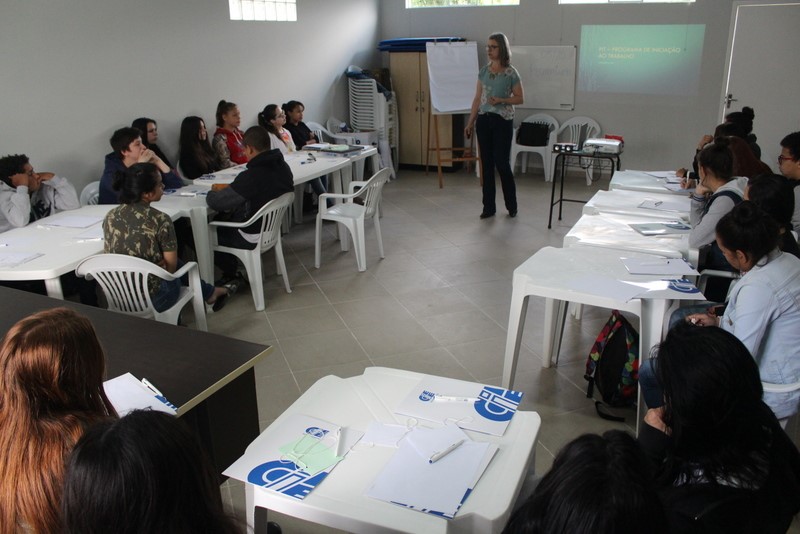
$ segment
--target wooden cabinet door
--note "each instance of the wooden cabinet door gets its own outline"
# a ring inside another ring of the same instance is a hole
[[[398,52],[390,54],[390,66],[393,88],[396,94],[398,109],[399,131],[399,163],[419,165],[423,162],[422,153],[420,111],[421,107],[420,78],[420,52]]]

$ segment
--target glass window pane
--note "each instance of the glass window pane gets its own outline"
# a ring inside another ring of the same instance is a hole
[[[232,20],[242,20],[241,0],[229,0],[229,4],[230,18]]]

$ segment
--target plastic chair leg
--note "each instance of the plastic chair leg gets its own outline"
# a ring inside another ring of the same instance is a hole
[[[366,270],[365,239],[364,219],[362,218],[355,221],[353,236],[354,246],[356,253],[357,264],[359,272],[362,272]]]
[[[284,282],[286,293],[292,293],[290,286],[288,277],[288,273],[286,269],[284,256],[281,243],[279,239],[275,246],[275,253],[276,259],[277,269],[282,277]]]
[[[374,223],[380,258],[385,258],[385,256],[380,225],[380,221],[379,223],[380,218],[379,213],[376,213],[374,217]]]
[[[321,239],[322,221],[320,216],[318,213],[316,220],[315,246],[315,268],[320,268],[321,248]]]
[[[261,258],[260,251],[255,251],[247,255],[247,258],[244,262],[248,277],[256,311],[263,311],[265,308],[265,304]]]

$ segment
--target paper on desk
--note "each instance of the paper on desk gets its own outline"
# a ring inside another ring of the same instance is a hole
[[[102,225],[95,225],[90,227],[82,232],[74,236],[73,235],[73,239],[80,240],[102,240],[104,236],[104,233]]]
[[[699,272],[682,258],[659,258],[654,256],[649,258],[620,258],[623,263],[630,274],[672,275],[690,275],[699,276]]]
[[[640,288],[636,298],[645,299],[660,299],[683,300],[704,300],[705,298],[698,288],[690,281],[686,279],[675,279],[671,280],[661,280],[646,282],[625,282],[628,286]]]
[[[626,302],[637,296],[641,290],[614,278],[600,275],[587,274],[571,279],[567,285],[567,289],[590,294],[594,296],[612,299]]]
[[[39,222],[45,226],[56,227],[79,228],[86,228],[92,225],[99,223],[103,220],[103,217],[93,216],[67,215],[68,216],[59,217],[54,219],[46,218]]]
[[[330,143],[326,143],[323,142],[319,143],[314,143],[303,146],[302,150],[320,150],[330,148]]]
[[[499,387],[440,377],[425,377],[413,388],[410,393],[395,409],[395,413],[441,423],[449,421],[454,422],[461,428],[498,436],[502,436],[517,409],[523,396],[523,392],[518,392]],[[443,396],[474,398],[479,399],[474,402],[438,402],[433,400],[437,394]]]
[[[382,423],[378,421],[372,421],[369,425],[361,441],[365,445],[397,448],[401,439],[411,430],[407,426]]]
[[[470,441],[464,443],[452,452],[435,463],[430,463],[419,455],[405,439],[365,494],[370,497],[430,514],[453,518],[480,478],[497,450],[497,446],[489,443],[481,443]]]
[[[664,211],[671,211],[684,212],[688,211],[688,206],[680,204],[679,202],[669,201],[644,200],[638,207],[648,209]]]
[[[180,197],[182,196],[186,197],[205,196],[209,193],[208,187],[203,187],[194,185],[190,185],[175,189],[168,189],[164,191],[164,195]]]
[[[178,409],[164,397],[156,394],[130,373],[126,373],[117,377],[104,382],[104,391],[119,415],[122,416],[136,409],[150,409],[176,415]]]
[[[16,267],[43,255],[42,253],[22,252],[15,252],[7,250],[4,248],[0,248],[0,268],[8,269]]]
[[[306,435],[319,437],[321,446],[336,448],[336,437],[339,426],[320,419],[300,414],[294,414],[278,422],[273,424],[252,443],[241,457],[223,472],[224,475],[300,500],[304,499],[335,467],[336,463],[315,474],[305,471],[302,466],[289,459],[280,451],[281,447]],[[364,433],[349,429],[341,435],[344,441],[343,450],[348,452],[361,438]],[[302,454],[298,460],[302,463]]]
[[[694,191],[694,188],[684,189],[680,183],[670,183],[668,182],[663,185],[667,189],[674,192],[680,192],[682,191],[687,193],[687,195]]]
[[[414,450],[423,458],[432,463],[438,461],[437,456],[462,443],[469,439],[467,435],[458,426],[446,424],[437,428],[425,428],[417,427],[411,430],[406,436],[403,441],[411,445]]]
[[[656,178],[662,178],[660,179],[668,178],[671,176],[677,176],[674,170],[669,171],[641,171],[643,173]]]

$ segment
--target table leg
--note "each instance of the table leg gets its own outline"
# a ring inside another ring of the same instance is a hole
[[[563,168],[563,157],[560,152],[555,159],[555,163],[553,171],[553,176],[551,189],[550,208],[548,222],[548,229],[551,229],[552,218],[554,203],[554,198],[556,182],[556,175],[558,168],[559,161],[561,162]],[[563,181],[563,175],[562,178]]]
[[[44,280],[45,285],[47,294],[49,297],[58,299],[63,300],[64,298],[60,277],[56,277],[51,279]]]
[[[381,160],[380,155],[381,154],[377,153],[370,157],[371,163],[371,171],[372,175],[376,174],[381,168]]]
[[[666,315],[672,304],[672,300],[662,299],[641,299],[641,307],[642,305],[640,332],[640,350],[639,361],[640,367],[644,362],[650,358],[651,351],[661,340]],[[641,388],[639,388],[637,402],[637,410],[636,431],[638,436],[640,422],[643,416],[642,409],[644,404],[641,392]]]
[[[302,183],[295,186],[295,194],[293,210],[294,212],[294,220],[296,224],[302,224],[303,208],[303,194],[306,184]]]
[[[542,366],[548,368],[551,366],[552,358],[556,341],[557,318],[560,307],[560,301],[548,297],[545,301],[545,314],[543,330]]]
[[[506,346],[505,352],[502,383],[503,388],[512,389],[514,380],[519,352],[526,315],[529,297],[521,291],[513,291],[509,315]]]
[[[209,283],[213,283],[214,279],[214,272],[213,255],[211,251],[211,241],[206,208],[190,208],[189,213],[195,245],[195,250],[201,279]]]
[[[562,160],[561,175],[560,193],[559,202],[559,207],[558,220],[560,221],[562,220],[563,198],[563,192],[566,175],[566,165],[564,160]]]

